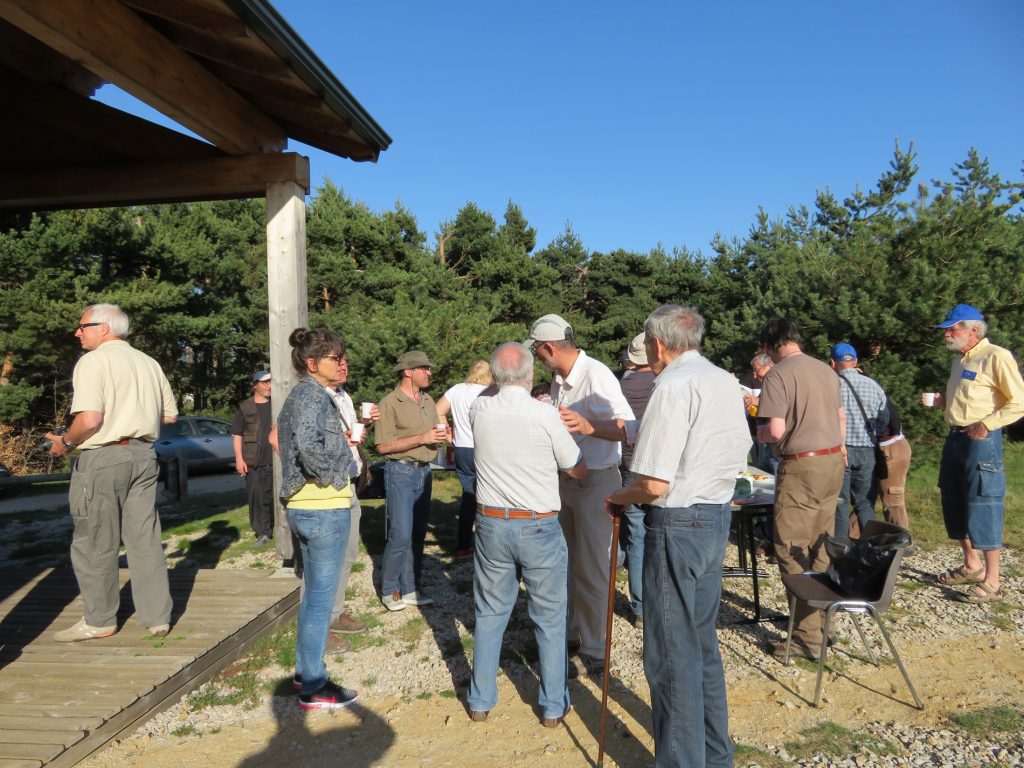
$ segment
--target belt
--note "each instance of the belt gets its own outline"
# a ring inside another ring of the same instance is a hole
[[[834,447],[826,449],[806,451],[793,454],[782,455],[780,458],[787,461],[795,460],[819,456],[829,455],[839,453],[842,451],[842,446],[834,446]]]
[[[521,509],[511,509],[494,507],[478,504],[477,509],[478,513],[485,516],[506,519],[536,519],[545,518],[557,515],[557,511],[535,512],[531,510]]]
[[[388,459],[389,462],[393,462],[419,467],[424,467],[429,465],[429,462],[423,461],[419,461],[411,459],[405,458],[400,458],[396,459]]]

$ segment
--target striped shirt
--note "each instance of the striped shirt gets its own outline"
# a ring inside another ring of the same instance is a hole
[[[737,475],[744,470],[751,442],[740,387],[735,377],[706,360],[695,349],[684,353],[669,364],[656,378],[655,387],[642,420],[631,466],[631,472],[669,482],[669,488],[663,496],[653,502],[654,506],[676,508],[701,504],[723,504],[733,499]]]

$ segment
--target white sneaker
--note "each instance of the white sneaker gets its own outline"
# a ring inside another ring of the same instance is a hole
[[[70,628],[60,631],[54,634],[54,639],[58,642],[67,643],[108,637],[114,635],[117,631],[117,626],[115,625],[104,627],[94,627],[86,623],[85,617]]]
[[[154,637],[165,637],[169,632],[170,628],[169,624],[160,624],[148,628],[150,635]]]
[[[434,599],[424,594],[414,591],[409,593],[402,595],[402,601],[408,605],[421,606],[430,605],[434,604]]]
[[[407,605],[400,593],[396,591],[391,593],[382,595],[381,600],[383,605],[390,611],[395,612],[403,610],[407,607]]]

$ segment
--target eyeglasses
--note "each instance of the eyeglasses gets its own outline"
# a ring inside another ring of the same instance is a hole
[[[346,358],[341,355],[323,355],[322,359],[332,360],[337,365],[341,365],[343,361],[347,362]]]
[[[101,322],[90,322],[88,323],[80,323],[76,326],[78,331],[82,331],[86,328],[105,324]]]

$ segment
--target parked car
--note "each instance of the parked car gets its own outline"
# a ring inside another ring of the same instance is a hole
[[[226,468],[234,465],[233,437],[230,431],[230,423],[221,419],[203,416],[180,416],[175,423],[162,425],[159,437],[154,446],[158,457],[172,457],[179,451],[185,451],[188,469],[209,468]]]

